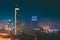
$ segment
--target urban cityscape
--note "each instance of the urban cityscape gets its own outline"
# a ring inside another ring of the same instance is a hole
[[[43,0],[33,0],[35,1],[31,0],[5,0],[7,1],[2,0],[0,3],[1,4],[0,8],[1,6],[0,11],[0,40],[60,40],[60,14],[58,13],[60,13],[59,9],[60,11],[60,7],[58,7],[60,2],[59,2],[56,0],[54,1],[56,2],[53,1],[49,1],[45,0],[41,1]]]

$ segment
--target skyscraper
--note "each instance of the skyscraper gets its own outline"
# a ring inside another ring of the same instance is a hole
[[[20,11],[17,10],[16,19],[16,24],[17,28],[15,29],[17,29],[17,33],[22,33],[22,29],[21,20]],[[18,7],[17,6],[17,8],[18,8]]]
[[[32,22],[33,30],[36,30],[34,29],[38,27],[38,23],[37,16],[32,16]]]

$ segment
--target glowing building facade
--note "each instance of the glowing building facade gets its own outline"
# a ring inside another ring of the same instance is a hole
[[[21,22],[20,11],[17,11],[16,18],[16,25],[17,33],[22,33],[22,27]]]

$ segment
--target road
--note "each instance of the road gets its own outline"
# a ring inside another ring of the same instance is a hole
[[[10,40],[10,38],[4,38],[0,36],[0,40]]]

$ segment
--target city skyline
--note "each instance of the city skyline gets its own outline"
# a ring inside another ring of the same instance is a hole
[[[0,0],[0,40],[60,40],[60,1],[58,0]]]
[[[28,23],[32,21],[32,16],[37,16],[38,19],[36,20],[40,23],[42,22],[44,24],[44,23],[47,23],[48,24],[49,21],[51,23],[53,22],[54,24],[58,24],[59,28],[60,28],[59,24],[60,25],[60,18],[59,18],[60,17],[60,14],[59,14],[60,12],[59,12],[59,7],[58,6],[59,6],[59,2],[58,3],[56,3],[56,5],[53,5],[55,2],[58,2],[56,1],[53,3],[53,1],[52,2],[51,1],[47,1],[47,0],[43,1],[41,0],[39,1],[39,0],[35,0],[35,1],[30,0],[28,1],[28,0],[26,0],[24,1],[24,0],[9,0],[9,1],[7,0],[7,1],[2,0],[0,1],[0,4],[3,4],[3,5],[1,5],[0,9],[1,8],[1,10],[0,10],[0,20],[2,23],[3,21],[8,21],[10,19],[12,22],[14,22],[14,14],[15,14],[14,10],[16,6],[16,3],[18,5],[18,8],[21,9],[19,10],[19,15],[20,15],[21,21],[22,23],[25,22],[25,25],[27,21]],[[4,2],[2,3],[2,2]],[[15,2],[13,3],[13,2]],[[8,1],[8,2],[7,1]],[[9,4],[9,5],[8,4]]]

